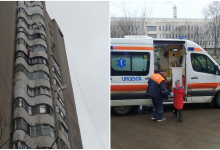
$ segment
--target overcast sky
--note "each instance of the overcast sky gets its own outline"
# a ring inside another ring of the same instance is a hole
[[[138,8],[138,12],[141,13],[141,12],[146,5],[147,11],[149,14],[150,18],[173,18],[173,8],[175,4],[177,8],[177,18],[203,18],[202,12],[203,8],[207,6],[211,1],[124,1],[125,10],[132,15],[133,14],[135,14],[135,12]],[[123,16],[124,14],[123,4],[122,1],[111,1],[110,4],[111,8],[110,11],[111,16]]]
[[[70,56],[68,60],[72,83],[75,99],[83,145],[83,147],[88,149],[93,148],[109,148],[109,128],[110,124],[109,119],[110,115],[109,110],[109,63],[109,2],[46,2],[46,8],[51,18],[56,20],[64,36],[66,49],[70,52]],[[70,59],[71,59],[73,66],[71,64]]]

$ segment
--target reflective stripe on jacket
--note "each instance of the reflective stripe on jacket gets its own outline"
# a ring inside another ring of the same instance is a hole
[[[147,89],[146,92],[149,96],[160,99],[168,99],[168,94],[169,96],[171,92],[166,89],[166,84],[165,82],[166,78],[160,73],[156,74],[151,75],[151,77],[148,82],[148,84],[149,84]]]

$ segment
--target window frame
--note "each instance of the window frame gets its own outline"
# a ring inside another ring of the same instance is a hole
[[[151,53],[149,52],[111,52],[111,59],[112,57],[112,55],[119,54],[117,55],[121,55],[125,54],[125,55],[129,54],[130,58],[135,55],[144,55],[142,56],[146,55],[148,56],[147,61],[146,71],[118,71],[113,69],[112,66],[112,58],[110,61],[111,69],[111,76],[135,76],[133,75],[138,76],[147,76],[149,74],[150,70],[150,65],[151,61],[150,63]],[[132,63],[132,58],[131,60],[131,65]]]
[[[190,56],[191,66],[193,70],[193,71],[203,73],[216,75],[215,65],[216,65],[207,55],[203,54],[195,53],[191,53]],[[204,69],[206,70],[204,72],[195,70],[194,66],[193,68],[193,63],[192,58],[193,58],[199,63],[200,67],[201,67]],[[197,59],[194,58],[197,58],[199,54],[199,56],[204,56],[205,57],[206,65],[205,63],[206,67],[205,65],[206,68],[203,68],[202,64],[200,63],[202,62]],[[213,65],[214,69],[213,73],[208,72],[208,59]],[[193,56],[193,55],[197,55],[194,57]]]

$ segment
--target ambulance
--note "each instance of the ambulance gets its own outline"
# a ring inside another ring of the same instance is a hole
[[[166,85],[168,90],[171,92],[176,80],[179,79],[185,90],[184,103],[208,103],[215,104],[220,108],[220,87],[219,83],[220,79],[220,71],[218,63],[199,45],[189,40],[183,39],[155,39],[148,37],[127,37],[123,38],[112,38],[110,47],[111,57],[110,59],[111,71],[110,79],[111,83],[111,104],[112,110],[119,115],[127,115],[135,108],[141,105],[152,105],[151,98],[145,93],[148,86],[148,81],[153,73],[159,73],[162,68],[164,68],[168,70],[166,77],[167,78]],[[173,98],[169,96],[168,100],[164,100],[164,104],[173,104]]]

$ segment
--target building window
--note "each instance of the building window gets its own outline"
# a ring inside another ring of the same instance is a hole
[[[65,127],[62,122],[60,122],[61,124],[61,130],[68,140],[68,131]]]
[[[46,113],[46,110],[45,105],[40,105],[40,113]]]
[[[16,118],[15,120],[15,124],[14,129],[17,130],[23,130],[29,135],[32,137],[43,136],[50,136],[54,138],[55,137],[54,134],[54,128],[52,126],[45,124],[40,124],[33,126],[32,126],[28,124],[27,123],[24,119],[25,118]],[[65,134],[69,133],[67,132],[69,131],[65,130],[66,133]],[[67,136],[68,138],[68,135]]]
[[[25,144],[26,143],[21,141],[17,141],[13,143],[13,149],[30,149],[30,147],[29,147]]]
[[[55,97],[59,100],[60,104],[64,107],[64,102],[63,101],[57,92],[56,90],[55,93]]]
[[[56,106],[56,110],[59,115],[60,113],[60,115],[63,119],[65,122],[65,116],[59,107],[60,106]]]
[[[156,31],[156,26],[147,26],[147,31]]]
[[[36,136],[38,136],[42,135],[41,132],[41,125],[37,125],[36,128]]]
[[[51,106],[47,104],[41,104],[33,106],[29,106],[27,102],[22,98],[16,98],[14,104],[14,108],[21,107],[26,110],[26,112],[30,115],[34,115],[42,113],[46,113],[52,115],[53,115],[53,111]]]
[[[28,112],[31,116],[32,115],[32,111],[31,107],[28,107]]]
[[[44,25],[38,22],[37,24],[35,23],[31,25],[29,25],[23,17],[19,17],[17,20],[17,22],[21,22],[25,23],[27,28],[31,30],[34,29],[38,29],[38,30],[42,28],[43,28],[44,32],[45,30],[45,29]]]
[[[55,133],[54,128],[50,126],[50,134],[54,139],[55,137]]]
[[[60,107],[56,106],[56,112],[60,113],[59,112],[59,108]]]
[[[62,150],[63,149],[69,149],[65,143],[61,138],[60,140]]]
[[[45,58],[40,56],[32,58],[28,58],[30,57],[27,55],[22,51],[17,51],[15,55],[17,57],[15,58],[21,57],[25,59],[28,64],[28,65],[43,64],[47,65],[48,66],[47,58],[46,60]]]
[[[18,64],[17,66],[16,64],[15,73],[16,73],[20,71],[24,73],[30,80],[35,80],[36,79],[43,78],[47,80],[49,80],[49,75],[45,72],[43,71],[29,72],[27,70],[22,64]]]
[[[56,85],[60,93],[61,92],[62,92],[61,86],[60,85],[56,79],[54,78],[53,77],[54,83],[54,85]]]
[[[52,69],[55,74],[60,81],[61,83],[61,77],[59,73],[53,65]]]
[[[159,26],[159,31],[161,31],[161,26]]]
[[[30,46],[27,44],[23,38],[19,38],[18,40],[17,38],[16,44],[18,45],[19,44],[23,44],[26,48],[26,49],[31,51],[32,52],[38,51],[42,51],[46,52],[46,48],[42,45],[38,45]]]
[[[43,11],[43,8],[41,6],[37,5],[32,6],[28,6],[26,2],[23,2],[27,10],[28,8],[29,11],[38,10]]]
[[[51,59],[54,63],[56,68],[59,70],[59,66],[56,60],[53,55],[51,55]]]
[[[50,125],[42,125],[43,129],[42,130],[42,135],[46,136],[50,136],[51,135],[50,130]]]
[[[166,31],[164,29],[164,25],[163,27],[163,31]]]
[[[43,19],[44,20],[43,16],[39,14],[36,14],[36,13],[32,15],[28,15],[24,8],[20,8],[19,7],[18,12],[22,13],[26,13],[25,14],[27,18],[27,19],[32,20],[38,18],[39,19]]]
[[[28,95],[34,97],[32,96],[45,95],[50,96],[50,89],[46,87],[40,87],[30,88],[31,87],[27,86],[28,91],[27,89]],[[41,71],[42,75],[40,76],[43,76],[43,74]],[[36,76],[38,75],[33,74]]]

